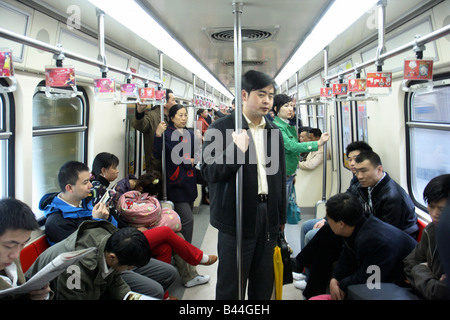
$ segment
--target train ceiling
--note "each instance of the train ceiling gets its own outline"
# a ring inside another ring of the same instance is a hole
[[[241,17],[242,33],[244,40],[242,47],[243,72],[254,68],[275,77],[315,25],[333,1],[329,0],[242,0],[243,10]],[[234,16],[231,0],[140,0],[141,4],[150,11],[152,16],[157,20],[228,89],[234,93],[234,49],[233,38]],[[377,11],[375,5],[350,28],[334,40],[329,46],[329,62],[345,58],[342,54],[368,41],[376,43],[377,35],[376,21]],[[107,16],[105,20],[105,33],[107,44],[123,49],[156,66],[159,62],[158,49],[143,41],[131,31]],[[410,14],[440,1],[432,0],[387,0],[386,19],[386,26],[392,25],[409,18]],[[52,14],[62,20],[68,17],[67,10],[69,1],[51,0],[18,0],[48,14]],[[97,25],[97,18],[94,6],[88,0],[78,0],[70,3],[80,7],[82,30],[96,37]],[[164,71],[175,74],[188,81],[192,81],[192,73],[170,58],[164,57]],[[303,67],[299,71],[300,79],[306,78],[323,68],[323,54],[319,53]],[[289,82],[292,87],[295,77],[292,76]]]

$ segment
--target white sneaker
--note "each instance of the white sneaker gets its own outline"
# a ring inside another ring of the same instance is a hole
[[[185,287],[190,288],[199,285],[205,284],[209,282],[210,278],[210,276],[208,275],[199,275],[184,284]]]
[[[306,287],[307,284],[305,280],[297,280],[299,281],[294,281],[294,287],[303,291]]]
[[[293,278],[295,280],[304,280],[306,279],[306,275],[302,273],[300,273],[292,272]]]

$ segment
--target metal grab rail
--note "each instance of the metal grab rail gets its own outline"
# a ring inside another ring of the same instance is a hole
[[[109,70],[120,73],[127,76],[131,76],[145,81],[148,81],[157,85],[161,85],[162,83],[148,77],[134,73],[130,71],[126,70],[107,64],[102,61],[97,60],[86,57],[70,51],[66,50],[59,46],[54,46],[44,42],[19,34],[13,32],[2,28],[0,28],[0,37],[17,42],[18,42],[31,47],[58,55],[63,54],[67,58],[73,59],[87,64],[99,67],[102,70]]]
[[[376,57],[349,69],[342,71],[335,75],[327,77],[326,76],[324,80],[329,82],[334,79],[343,77],[348,74],[352,73],[357,72],[362,69],[370,66],[376,64],[378,60],[382,61],[391,58],[395,56],[413,49],[414,47],[423,45],[429,42],[434,41],[449,34],[450,34],[450,24],[423,36],[418,38],[397,48],[382,54],[378,58]]]

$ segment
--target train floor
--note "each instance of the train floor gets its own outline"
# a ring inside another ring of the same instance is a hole
[[[181,300],[215,300],[215,288],[217,276],[217,262],[211,266],[197,266],[197,272],[202,275],[210,275],[210,281],[206,284],[200,285],[190,288],[185,288],[179,276],[169,288],[169,295],[173,296]],[[199,248],[206,254],[217,254],[217,230],[209,224],[209,206],[205,205],[194,207],[194,233],[192,243]],[[300,251],[300,227],[303,222],[314,217],[314,212],[308,208],[302,208],[301,219],[297,225],[287,225],[285,230],[286,238],[293,251],[294,256]],[[288,284],[283,286],[283,300],[303,300],[302,291],[295,288],[293,284]]]

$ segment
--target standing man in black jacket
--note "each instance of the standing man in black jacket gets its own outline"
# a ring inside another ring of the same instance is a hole
[[[261,72],[249,71],[242,77],[242,87],[243,115],[233,113],[212,123],[204,136],[202,172],[210,187],[210,202],[211,224],[218,229],[218,250],[219,260],[216,299],[238,299],[238,277],[236,249],[237,245],[236,232],[236,177],[239,167],[243,168],[243,175],[242,236],[243,277],[244,289],[248,280],[248,299],[270,299],[272,293],[274,277],[273,268],[273,254],[279,228],[284,226],[286,220],[285,159],[282,136],[278,128],[264,118],[272,107],[276,87],[272,78]],[[242,133],[235,133],[235,116],[242,117]]]

